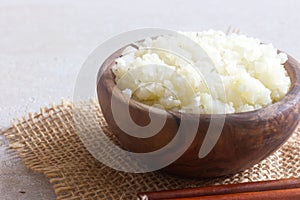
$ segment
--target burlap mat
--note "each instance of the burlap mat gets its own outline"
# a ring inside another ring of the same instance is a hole
[[[77,134],[73,117],[73,104],[63,101],[62,105],[54,105],[48,108],[42,108],[39,113],[31,114],[12,123],[12,127],[2,132],[10,142],[10,147],[16,151],[23,160],[26,166],[35,171],[45,174],[50,180],[58,199],[136,199],[136,193],[146,191],[183,188],[215,184],[222,184],[277,179],[281,178],[296,177],[300,176],[300,131],[298,128],[293,135],[283,147],[275,153],[265,160],[249,169],[232,176],[209,180],[185,179],[172,176],[159,172],[155,172],[140,174],[133,174],[116,171],[104,165],[95,159],[91,155],[86,149]],[[86,130],[86,134],[90,134],[94,126],[101,125],[107,135],[111,134],[102,116],[101,111],[96,101],[83,102],[79,105],[83,108],[76,122],[83,125]]]

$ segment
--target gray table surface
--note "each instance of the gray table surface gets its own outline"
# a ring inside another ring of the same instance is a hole
[[[226,30],[229,25],[240,28],[243,33],[260,38],[263,42],[272,42],[274,46],[287,52],[300,61],[300,16],[299,12],[300,6],[300,1],[294,0],[277,1],[273,0],[254,0],[250,1],[230,0],[210,0],[204,1],[198,0],[176,0],[170,1],[154,0],[150,1],[134,0],[123,1],[119,0],[106,1],[102,0],[43,0],[0,0],[0,129],[8,127],[10,119],[18,118],[32,111],[38,111],[40,106],[48,105],[53,102],[59,103],[62,97],[72,100],[74,85],[78,73],[83,62],[94,48],[110,37],[119,33],[137,28],[150,27],[158,27],[179,30],[193,30],[198,31],[210,29]],[[31,171],[25,168],[20,159],[7,151],[7,141],[0,136],[0,200],[26,199],[30,200],[55,199],[54,193],[48,180],[42,175]]]

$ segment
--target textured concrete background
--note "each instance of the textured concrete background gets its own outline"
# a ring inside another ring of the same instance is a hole
[[[170,1],[154,0],[150,1],[132,0],[125,1],[119,0],[106,1],[102,0],[25,0],[0,0],[0,129],[9,126],[10,119],[20,117],[31,111],[38,111],[40,106],[48,105],[53,102],[59,103],[62,97],[72,99],[74,84],[81,65],[93,49],[99,44],[113,35],[136,28],[149,27],[158,27],[179,30],[198,30],[215,29],[226,30],[229,25],[240,28],[243,33],[260,38],[263,42],[272,42],[276,47],[286,51],[300,61],[300,17],[299,13],[300,1],[294,0],[277,1],[271,0],[254,0],[250,1],[230,0],[209,0],[205,1],[197,0],[176,0]],[[0,200],[26,199],[30,200],[55,199],[55,195],[47,179],[40,175],[25,169],[20,160],[6,150],[7,141],[0,137]]]

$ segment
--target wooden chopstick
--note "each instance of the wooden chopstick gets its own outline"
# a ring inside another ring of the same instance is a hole
[[[180,200],[189,199],[217,199],[215,198],[221,199],[225,196],[225,199],[247,199],[251,198],[256,200],[261,199],[300,199],[300,178],[292,178],[288,179],[285,179],[270,181],[253,182],[236,184],[211,186],[195,188],[175,190],[164,191],[154,192],[146,192],[138,194],[139,199],[153,200],[172,199]]]
[[[205,196],[194,197],[178,198],[170,198],[164,200],[299,200],[300,198],[300,188],[292,188],[292,189],[272,190],[267,191],[251,192],[240,193],[226,194],[219,195]]]

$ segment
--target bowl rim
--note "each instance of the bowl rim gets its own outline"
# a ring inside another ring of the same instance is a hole
[[[129,103],[129,107],[139,107],[140,109],[149,110],[155,114],[160,114],[165,111],[170,114],[179,118],[183,115],[185,115],[191,118],[197,117],[201,119],[224,118],[224,114],[227,119],[237,119],[240,121],[267,121],[273,119],[273,115],[268,114],[271,113],[277,113],[275,111],[285,112],[300,102],[300,64],[292,57],[286,53],[289,59],[284,63],[284,67],[291,81],[291,85],[288,91],[284,97],[274,103],[268,105],[262,108],[251,111],[241,112],[236,113],[214,114],[208,114],[188,113],[169,110],[164,109],[151,106],[130,98]],[[97,87],[99,87],[100,78],[101,78],[105,71],[109,70],[110,79],[106,79],[110,82],[108,89],[111,96],[112,94],[113,87],[117,87],[114,78],[115,77],[111,69],[115,64],[115,60],[122,55],[123,50],[131,44],[126,46],[119,49],[109,56],[102,64],[98,72],[97,79]],[[126,97],[124,96],[119,88],[115,88],[117,89],[116,94],[117,94],[116,98],[124,102]],[[284,51],[278,50],[278,54]]]

